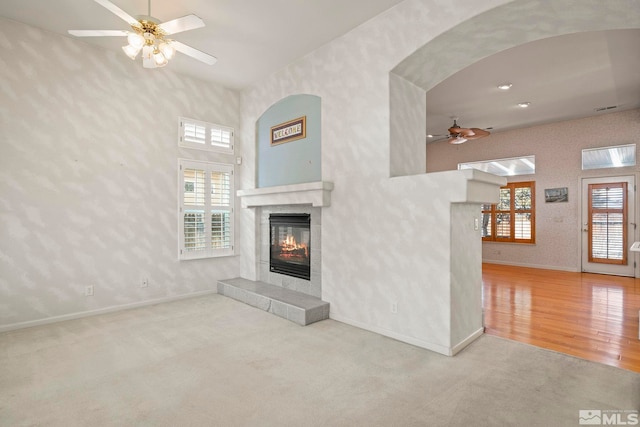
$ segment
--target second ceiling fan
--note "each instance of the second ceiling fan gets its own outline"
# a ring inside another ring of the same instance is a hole
[[[453,125],[448,129],[449,133],[447,141],[451,144],[460,144],[470,140],[478,139],[490,135],[490,132],[479,128],[464,128],[460,127],[457,123],[457,119],[454,119]]]

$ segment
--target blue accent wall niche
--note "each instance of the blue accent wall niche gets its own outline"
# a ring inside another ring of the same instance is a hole
[[[290,96],[279,101],[266,110],[258,120],[256,126],[257,152],[257,188],[321,181],[321,100],[319,96],[301,94]],[[306,137],[277,145],[271,146],[270,139],[271,127],[296,119],[306,115]]]

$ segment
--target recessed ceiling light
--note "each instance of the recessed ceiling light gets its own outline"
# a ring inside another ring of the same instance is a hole
[[[531,103],[529,102],[522,102],[517,104],[519,105],[518,106],[522,108],[526,108],[529,107]]]
[[[432,138],[435,136],[431,134],[429,134],[425,136],[427,136],[427,138]]]
[[[502,90],[509,90],[512,86],[512,84],[510,83],[504,83],[497,86],[497,87]]]

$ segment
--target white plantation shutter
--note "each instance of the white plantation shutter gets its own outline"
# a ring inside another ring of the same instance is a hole
[[[206,249],[205,225],[205,182],[206,170],[190,167],[183,169],[183,183],[182,187],[184,190],[182,198],[183,202],[184,236],[184,249],[187,251],[201,251]]]
[[[179,164],[179,204],[180,208],[179,223],[180,240],[179,259],[192,259],[233,255],[233,165],[180,159]]]
[[[487,204],[482,205],[482,240],[487,241],[522,243],[535,243],[535,181],[527,182],[512,182],[501,188],[499,195],[499,203],[491,205]]]
[[[200,125],[196,123],[188,122],[183,122],[183,141],[188,143],[192,143],[204,145],[206,142],[206,126]]]
[[[620,183],[594,184],[589,184],[589,227],[590,232],[589,241],[589,262],[627,265],[627,245],[626,241],[627,231],[626,227],[627,221],[626,199],[627,187],[627,182],[618,182]]]
[[[230,249],[232,244],[231,237],[231,190],[232,175],[231,171],[225,171],[217,170],[211,172],[211,246],[216,249]]]
[[[225,149],[229,148],[233,149],[232,142],[233,134],[233,130],[229,128],[225,128],[219,127],[216,128],[212,127],[210,131],[210,142],[211,146],[217,147]]]
[[[181,117],[179,120],[179,128],[180,132],[179,139],[179,145],[183,147],[228,153],[232,154],[234,149],[234,132],[233,128],[228,127]]]

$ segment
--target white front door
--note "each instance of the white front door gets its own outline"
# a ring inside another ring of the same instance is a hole
[[[628,250],[634,241],[635,231],[635,176],[618,177],[588,178],[582,179],[582,271],[585,272],[629,276],[633,277],[635,270],[635,253]]]

